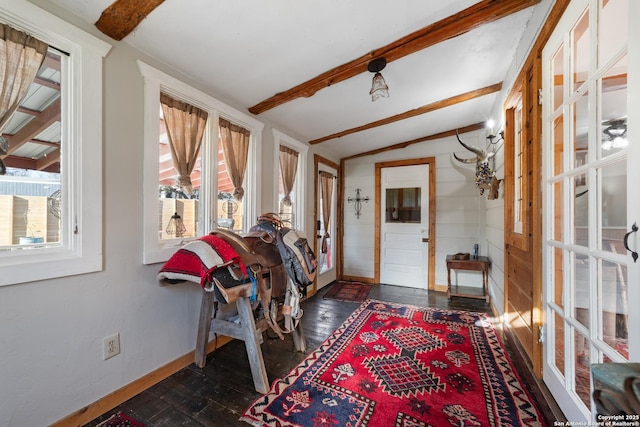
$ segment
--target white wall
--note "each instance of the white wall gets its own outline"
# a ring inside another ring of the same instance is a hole
[[[194,350],[201,292],[197,284],[183,284],[170,287],[159,287],[156,276],[162,264],[142,265],[143,109],[143,81],[136,64],[138,59],[178,78],[236,108],[233,103],[122,43],[109,40],[91,26],[67,14],[45,0],[32,2],[114,45],[104,62],[104,139],[103,144],[104,190],[104,268],[101,272],[36,282],[0,287],[0,426],[44,426],[63,418],[141,377]],[[273,140],[271,125],[267,123],[263,135],[261,180],[262,211],[273,211]],[[120,333],[122,353],[104,362],[102,355],[102,339],[114,333]],[[313,183],[313,155],[317,150],[309,150],[308,179]],[[313,206],[313,191],[308,194],[307,206]],[[296,136],[279,126],[280,131]],[[312,207],[308,215],[313,218]]]
[[[475,186],[475,166],[462,164],[452,158],[452,153],[457,152],[460,157],[468,158],[474,156],[458,143],[455,137],[415,144],[406,148],[345,161],[344,265],[344,275],[370,278],[374,278],[374,246],[375,162],[426,157],[436,157],[436,225],[436,259],[435,284],[446,285],[447,277],[445,260],[447,254],[462,252],[472,252],[474,243],[480,244],[480,255],[487,255],[487,245],[484,232],[486,194],[481,196]],[[356,218],[352,204],[346,202],[346,197],[355,195],[356,188],[360,188],[362,197],[369,196],[371,201],[363,204],[360,219]],[[458,272],[458,283],[462,285],[480,287],[481,283],[476,274],[469,272]],[[483,148],[485,143],[484,130],[461,135],[463,141]]]

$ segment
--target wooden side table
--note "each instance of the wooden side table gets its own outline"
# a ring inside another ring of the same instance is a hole
[[[447,267],[447,279],[448,283],[447,294],[448,300],[453,296],[457,296],[480,299],[485,299],[487,305],[490,301],[490,296],[488,290],[488,282],[489,270],[491,262],[487,257],[480,256],[476,257],[471,256],[469,259],[455,259],[453,255],[447,255],[446,261]],[[482,293],[480,294],[475,288],[458,286],[457,284],[452,286],[451,281],[451,270],[466,270],[482,272]]]

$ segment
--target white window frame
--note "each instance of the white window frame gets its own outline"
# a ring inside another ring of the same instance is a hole
[[[25,0],[15,0],[0,4],[0,21],[29,34],[68,54],[62,61],[61,117],[64,122],[62,138],[63,145],[61,162],[65,165],[61,176],[63,224],[60,244],[54,247],[0,252],[0,286],[54,278],[99,271],[103,269],[102,174],[102,75],[103,59],[110,49],[111,45],[79,29]]]
[[[260,201],[261,187],[258,179],[261,167],[261,137],[264,124],[207,94],[141,61],[137,61],[139,70],[144,80],[144,135],[143,198],[144,213],[143,242],[143,264],[149,264],[165,262],[183,245],[191,239],[166,239],[161,241],[158,236],[159,225],[158,206],[159,130],[160,91],[164,92],[208,112],[209,116],[202,147],[202,158],[217,158],[218,146],[218,123],[220,117],[250,130],[251,136],[244,190],[245,218],[256,218]],[[217,161],[204,171],[201,180],[203,187],[200,192],[199,229],[196,234],[203,235],[216,228],[217,206]]]
[[[274,205],[277,212],[280,206],[279,193],[279,185],[281,173],[280,170],[280,146],[286,146],[298,152],[298,159],[296,177],[293,190],[295,194],[294,214],[296,229],[303,234],[306,227],[306,201],[305,192],[307,181],[307,158],[309,146],[275,129],[272,130],[274,141]]]
[[[513,128],[514,148],[513,152],[514,158],[514,171],[513,176],[514,182],[513,213],[513,232],[517,234],[523,234],[523,215],[525,207],[523,202],[524,192],[524,186],[526,182],[525,173],[525,165],[523,161],[524,151],[524,144],[523,111],[522,98],[518,103],[513,112],[513,118],[514,124]]]

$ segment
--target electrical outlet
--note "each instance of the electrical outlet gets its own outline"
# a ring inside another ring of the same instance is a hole
[[[119,333],[114,334],[114,335],[104,338],[103,343],[103,355],[104,361],[120,353],[120,340]]]

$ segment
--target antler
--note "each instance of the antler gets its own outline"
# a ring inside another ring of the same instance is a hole
[[[456,131],[456,136],[459,142],[463,147],[477,155],[476,157],[471,159],[460,159],[454,152],[454,157],[459,161],[465,163],[471,163],[482,162],[487,160],[495,156],[495,152],[488,152],[477,147],[465,143],[460,139],[457,128]]]
[[[478,161],[478,157],[471,158],[467,159],[465,159],[458,157],[454,152],[453,154],[454,158],[459,161],[466,164],[470,164],[475,163]]]

